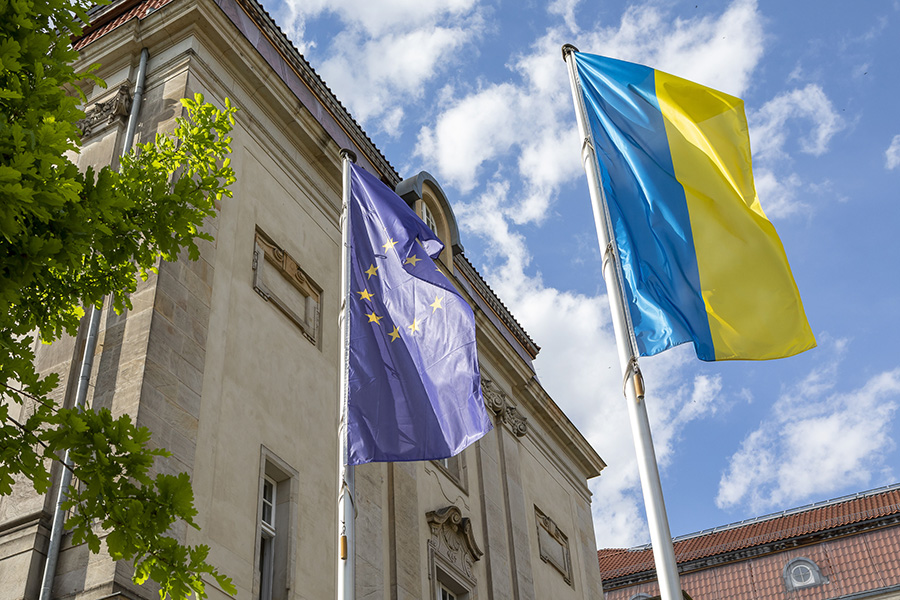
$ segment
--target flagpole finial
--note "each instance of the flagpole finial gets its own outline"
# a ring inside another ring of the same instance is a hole
[[[354,165],[357,161],[357,157],[355,153],[350,149],[342,148],[340,151],[340,155],[341,159],[348,158]]]
[[[564,44],[562,47],[562,56],[564,61],[566,61],[569,54],[575,52],[579,52],[578,48],[571,44]]]

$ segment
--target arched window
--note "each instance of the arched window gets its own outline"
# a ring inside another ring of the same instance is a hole
[[[650,595],[643,593],[637,593],[629,598],[629,600],[649,600],[652,598]]]
[[[785,584],[788,590],[795,590],[802,589],[822,584],[827,582],[816,563],[809,559],[801,557],[790,560],[785,566],[783,573]]]

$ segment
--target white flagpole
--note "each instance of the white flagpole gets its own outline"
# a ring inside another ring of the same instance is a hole
[[[337,600],[355,600],[355,486],[354,467],[348,464],[347,424],[348,420],[347,403],[348,399],[349,349],[350,332],[349,327],[350,268],[349,261],[350,239],[349,209],[350,197],[350,162],[356,163],[356,155],[350,150],[342,149],[340,155],[342,159],[343,205],[341,221],[342,233],[342,245],[341,264],[342,272],[340,326],[342,345],[340,384],[340,417],[338,439],[340,449],[338,514],[339,518]]]
[[[619,358],[625,384],[624,389],[638,464],[658,580],[663,600],[681,600],[682,596],[672,540],[668,523],[644,397],[643,380],[639,369],[633,333],[625,304],[619,259],[610,227],[610,221],[586,110],[576,70],[574,53],[578,51],[573,45],[565,44],[561,50],[568,67],[578,127],[583,140],[582,159],[588,182],[594,217],[603,259],[603,274],[606,282]],[[630,378],[632,385],[627,385]]]

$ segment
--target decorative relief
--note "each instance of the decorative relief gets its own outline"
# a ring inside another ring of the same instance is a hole
[[[560,530],[553,520],[546,516],[535,505],[535,510],[540,556],[542,560],[556,568],[562,575],[567,584],[572,585],[571,560],[567,536]]]
[[[462,516],[461,510],[452,504],[440,510],[428,512],[425,516],[430,527],[431,537],[428,543],[431,550],[442,562],[453,567],[460,573],[473,582],[475,578],[474,571],[474,562],[479,560],[483,553],[476,543],[474,538],[470,519]]]
[[[517,408],[512,406],[507,406],[501,417],[501,421],[509,427],[517,437],[521,437],[527,435],[527,418],[520,414]]]
[[[485,406],[496,415],[500,421],[508,426],[516,436],[521,437],[527,434],[527,418],[520,413],[517,408],[509,403],[507,395],[503,391],[491,378],[482,372],[481,377],[482,390]]]
[[[273,304],[300,328],[305,337],[314,344],[317,343],[319,324],[319,310],[322,290],[312,281],[295,260],[264,233],[257,229],[254,247],[253,264],[254,277],[253,282],[254,290],[267,301]]]
[[[500,414],[504,409],[506,405],[506,395],[482,370],[481,375],[481,383],[483,396],[486,407],[495,414]]]
[[[82,133],[82,138],[88,138],[103,129],[111,125],[118,124],[125,125],[131,108],[132,100],[130,85],[124,84],[119,87],[116,95],[109,100],[97,103],[87,112],[85,117],[76,123]]]

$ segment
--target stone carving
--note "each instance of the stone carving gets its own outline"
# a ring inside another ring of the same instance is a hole
[[[434,553],[474,581],[474,562],[479,560],[483,553],[476,543],[474,538],[470,519],[462,516],[460,509],[453,504],[440,510],[427,512],[426,517],[430,527],[431,537],[429,544]]]
[[[553,520],[548,517],[535,507],[540,556],[543,561],[555,567],[562,575],[567,584],[572,585],[571,560],[567,536],[560,530]]]
[[[521,437],[527,435],[527,418],[520,414],[517,408],[512,406],[507,406],[501,418],[502,422],[509,426],[510,428],[517,437]]]
[[[273,303],[290,319],[299,326],[305,337],[315,344],[318,336],[319,312],[321,289],[310,279],[295,260],[261,231],[257,230],[252,264],[254,273],[253,285],[256,292],[267,301]],[[275,269],[266,269],[264,265],[270,265]]]
[[[481,380],[483,396],[486,407],[494,413],[499,415],[504,409],[506,405],[506,395],[482,370],[481,375]]]
[[[125,124],[131,108],[132,98],[129,84],[123,84],[119,88],[115,96],[109,100],[97,103],[87,112],[85,117],[76,123],[82,133],[82,138],[87,138],[108,126],[115,124]]]
[[[520,413],[517,408],[509,403],[507,395],[494,382],[491,378],[482,372],[481,377],[482,390],[485,406],[496,415],[500,421],[508,426],[517,437],[521,437],[527,434],[527,418]]]

